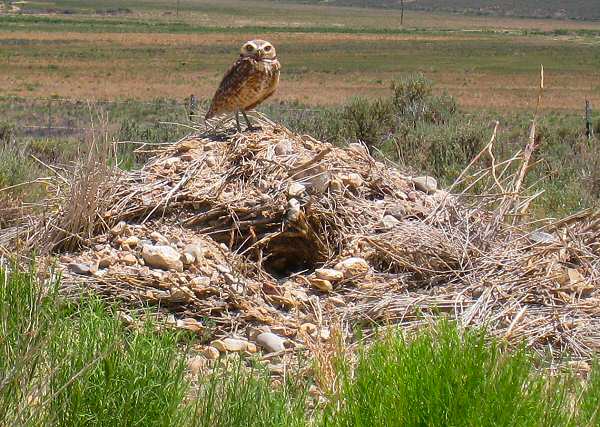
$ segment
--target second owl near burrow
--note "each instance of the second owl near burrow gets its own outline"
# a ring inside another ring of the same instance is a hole
[[[216,116],[228,113],[235,113],[237,130],[241,131],[239,120],[239,113],[241,112],[250,130],[254,129],[245,112],[251,110],[274,94],[278,86],[281,66],[278,60],[274,46],[268,41],[256,39],[245,42],[241,48],[240,56],[225,74],[212,100],[208,111],[205,116],[207,120]]]

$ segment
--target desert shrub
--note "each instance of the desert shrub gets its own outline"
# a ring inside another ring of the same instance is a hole
[[[349,104],[345,106],[342,112],[342,120],[345,125],[344,127],[346,139],[350,141],[361,141],[369,147],[380,145],[383,139],[393,133],[394,117],[392,105],[388,100],[380,100],[370,101],[364,98],[355,98]]]
[[[391,86],[392,92],[392,104],[401,121],[407,125],[415,126],[420,122],[427,122],[437,124],[445,124],[454,116],[457,111],[457,105],[454,99],[446,94],[436,95],[433,92],[433,83],[422,75],[418,74],[401,79],[393,82]]]
[[[27,144],[21,143],[20,144],[13,140],[0,143],[0,188],[12,186],[33,180],[42,175],[41,167],[29,156],[29,149]]]
[[[9,123],[0,123],[0,145],[7,144],[14,140],[15,136],[15,126]]]

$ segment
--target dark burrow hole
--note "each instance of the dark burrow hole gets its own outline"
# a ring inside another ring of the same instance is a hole
[[[263,249],[263,257],[262,266],[264,270],[277,279],[283,279],[299,272],[306,271],[307,274],[313,271],[322,260],[320,256],[320,252],[315,242],[296,234],[289,235],[283,234],[271,240]]]

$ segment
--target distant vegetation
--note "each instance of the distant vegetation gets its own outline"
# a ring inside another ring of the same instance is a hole
[[[410,10],[415,10],[439,12],[447,12],[478,15],[564,19],[587,20],[600,20],[600,3],[596,0],[574,0],[570,1],[560,0],[523,0],[519,1],[509,0],[405,0],[405,9]],[[299,3],[321,4],[358,7],[389,8],[399,9],[401,5],[401,0],[289,0]]]

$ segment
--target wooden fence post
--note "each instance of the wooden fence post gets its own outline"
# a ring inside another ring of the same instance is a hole
[[[592,120],[592,108],[590,100],[586,100],[586,135],[589,141],[590,140],[594,137],[593,125]]]
[[[401,26],[403,26],[404,18],[404,0],[401,0]]]
[[[50,133],[52,126],[52,100],[50,99],[48,99],[48,134]]]

